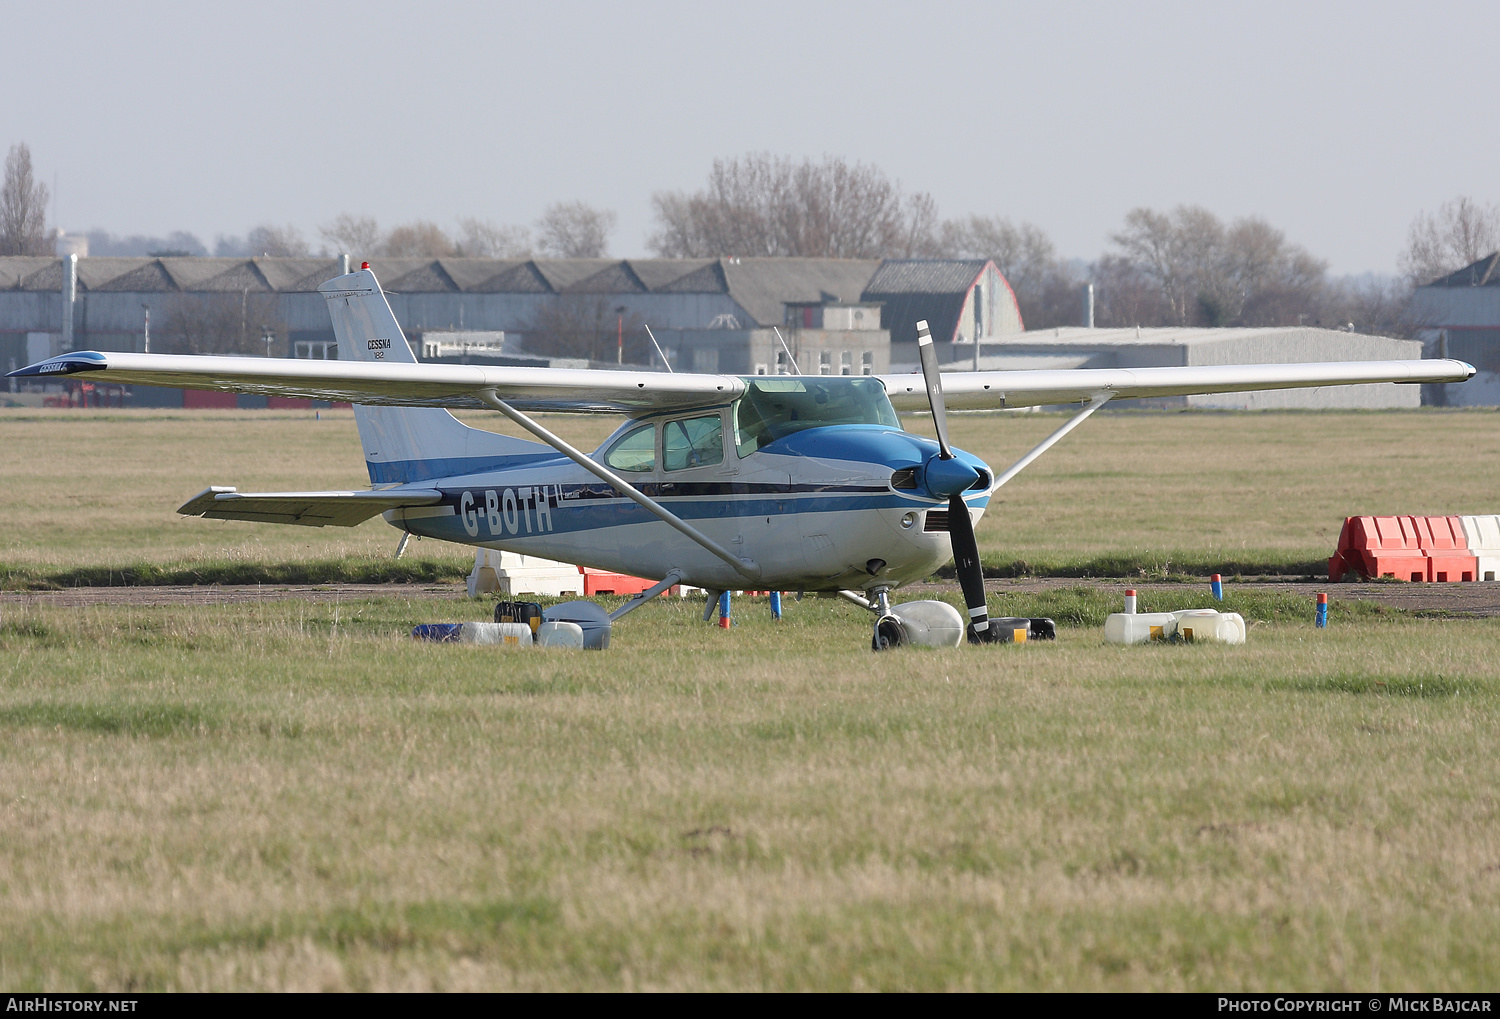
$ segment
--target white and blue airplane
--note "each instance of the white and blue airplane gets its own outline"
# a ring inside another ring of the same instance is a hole
[[[712,605],[722,590],[753,589],[840,593],[876,613],[874,647],[901,642],[905,624],[888,595],[954,559],[969,618],[954,621],[973,644],[993,640],[973,527],[995,491],[1111,399],[1378,383],[1452,383],[1471,378],[1476,369],[1460,360],[1434,360],[940,373],[925,323],[918,329],[923,374],[875,376],[755,376],[418,364],[369,264],[322,285],[338,344],[338,361],[75,351],[11,372],[9,378],[83,374],[98,382],[207,389],[352,402],[372,487],[367,491],[246,493],[210,487],[178,509],[183,514],[287,524],[353,526],[378,514],[406,534],[523,553],[662,581],[609,615],[613,620],[677,583],[706,588]],[[1080,411],[1007,470],[999,472],[948,442],[946,408],[979,409],[1078,404]],[[593,453],[577,450],[527,414],[537,411],[616,411],[628,419]],[[541,441],[527,441],[464,425],[448,411],[458,408],[494,408]],[[936,442],[902,430],[896,410],[930,409],[936,426]]]

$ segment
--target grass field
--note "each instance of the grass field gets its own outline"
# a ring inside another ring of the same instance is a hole
[[[1053,615],[1062,625],[1056,643],[871,655],[865,614],[842,602],[804,599],[773,625],[763,603],[740,600],[734,629],[702,625],[699,603],[657,601],[618,626],[609,652],[572,654],[416,644],[404,636],[415,622],[480,617],[483,604],[382,598],[149,608],[127,602],[73,610],[12,601],[0,621],[0,982],[6,989],[1489,989],[1500,980],[1500,631],[1492,620],[1422,618],[1335,599],[1332,627],[1311,628],[1306,597],[1238,592],[1226,604],[1252,622],[1247,646],[1108,647],[1098,628],[1114,597],[1091,588],[993,597],[996,612]],[[1260,561],[1325,553],[1346,512],[1495,511],[1496,415],[1120,415],[1092,423],[1015,484],[980,536],[992,554],[1074,563],[1121,548],[1202,556],[1209,528]],[[331,534],[177,519],[171,509],[208,482],[274,489],[360,485],[351,423],[235,414],[54,420],[0,415],[5,560],[14,572],[67,570],[88,562],[307,561],[389,557],[394,532],[382,524]],[[1053,416],[961,417],[959,443],[1002,465],[1060,422]],[[1202,592],[1184,586],[1142,609],[1199,604]],[[467,554],[422,550],[462,573]],[[1435,458],[1445,435],[1463,457]]]
[[[6,835],[0,891],[0,984],[8,988],[236,988],[1377,989],[1492,988],[1500,977],[1496,639],[1493,623],[1359,615],[1317,632],[1273,598],[1233,605],[1262,622],[1246,647],[1105,647],[1095,629],[1065,628],[1057,643],[875,656],[859,649],[866,622],[851,605],[805,600],[775,627],[758,604],[727,634],[701,625],[695,604],[663,602],[637,612],[604,655],[415,645],[403,633],[428,607],[393,598],[333,606],[287,602],[194,609],[13,610],[0,629],[0,778]]]
[[[999,493],[977,531],[982,553],[992,571],[1126,576],[1180,570],[1200,573],[1305,572],[1332,553],[1344,516],[1367,513],[1490,513],[1500,506],[1500,413],[1469,411],[1441,413],[1103,413],[1055,448]],[[174,509],[208,484],[232,484],[244,491],[335,490],[368,486],[351,412],[323,412],[321,421],[301,412],[40,411],[0,409],[0,474],[7,525],[0,543],[0,585],[104,583],[128,570],[238,582],[294,580],[293,563],[319,582],[354,573],[379,580],[398,570],[389,561],[398,533],[378,518],[352,529],[287,527],[180,517]],[[955,414],[954,441],[1001,470],[1061,423],[1061,414]],[[416,541],[399,570],[418,579],[467,574],[473,555],[458,547]],[[609,417],[557,416],[547,420],[568,439],[592,449],[617,423]],[[930,431],[930,419],[915,414],[904,419],[914,431]],[[474,414],[467,421],[497,427],[498,415]]]

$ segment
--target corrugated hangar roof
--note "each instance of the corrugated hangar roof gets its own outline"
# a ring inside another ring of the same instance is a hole
[[[954,335],[967,293],[989,264],[986,259],[972,260],[891,260],[884,262],[862,292],[862,300],[882,303],[882,324],[897,341],[915,340],[918,321],[928,321],[932,337],[940,342],[951,339]]]
[[[921,295],[961,297],[988,263],[982,260],[897,261],[800,258],[502,260],[466,258],[375,258],[370,261],[383,286],[392,293],[476,293],[644,295],[656,293],[728,295],[760,326],[780,325],[786,304],[914,299]],[[78,287],[81,292],[309,292],[340,273],[341,261],[327,258],[87,257],[78,260]],[[57,258],[0,257],[0,290],[57,291],[62,285],[62,261]]]
[[[1430,282],[1424,286],[1444,287],[1500,286],[1500,252],[1495,252],[1449,275]]]
[[[966,292],[988,263],[985,259],[971,260],[886,260],[864,287],[864,294],[955,293]]]

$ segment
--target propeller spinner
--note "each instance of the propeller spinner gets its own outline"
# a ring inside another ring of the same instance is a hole
[[[987,643],[993,640],[989,623],[983,577],[972,520],[962,494],[979,476],[975,469],[954,456],[948,438],[945,406],[938,363],[928,324],[925,320],[917,323],[919,351],[924,380],[940,449],[924,466],[922,473],[924,486],[934,497],[949,499],[949,531],[957,575],[964,595],[969,622],[967,633],[969,643]]]

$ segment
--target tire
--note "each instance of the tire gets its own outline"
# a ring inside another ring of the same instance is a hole
[[[884,616],[877,621],[872,639],[872,650],[877,651],[889,650],[900,646],[906,642],[906,634],[899,621],[894,616]]]

